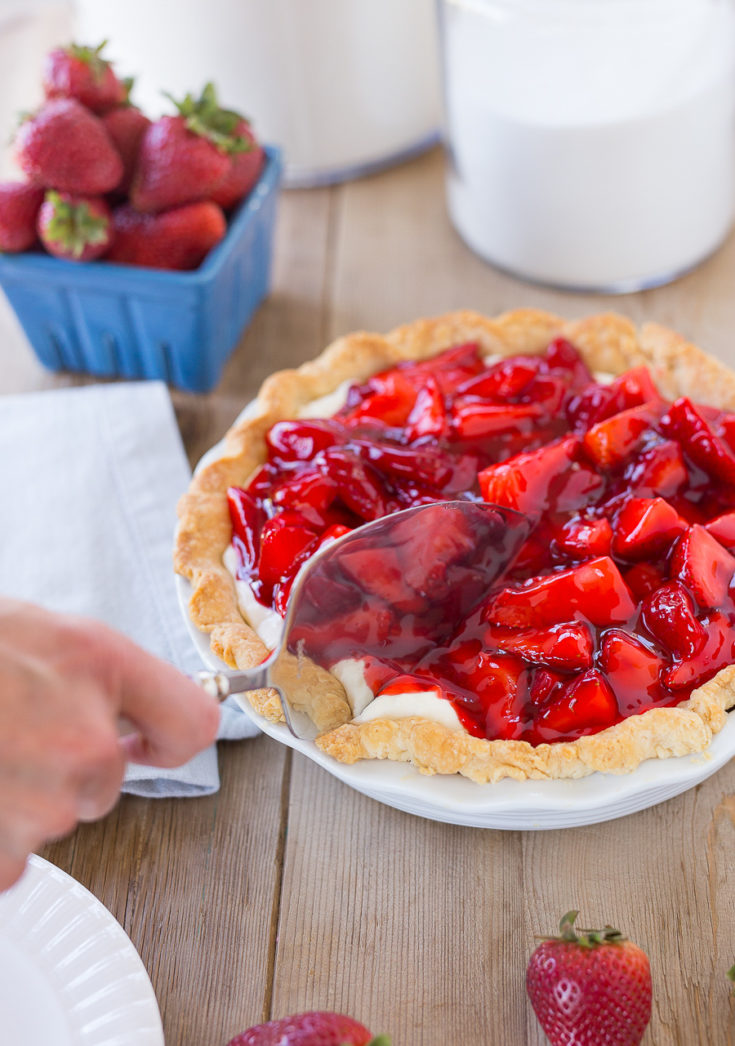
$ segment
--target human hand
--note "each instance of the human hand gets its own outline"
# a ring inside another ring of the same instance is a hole
[[[78,823],[105,815],[117,801],[127,761],[162,767],[179,766],[215,740],[219,722],[219,707],[200,687],[170,665],[146,653],[122,635],[97,622],[55,614],[27,603],[0,598],[0,891],[20,878],[28,855],[44,843],[68,834]],[[120,738],[117,724],[122,719],[132,724],[133,733]]]

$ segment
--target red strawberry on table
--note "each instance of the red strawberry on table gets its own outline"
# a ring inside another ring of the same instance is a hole
[[[123,177],[116,191],[122,195],[128,192],[137,163],[140,147],[143,137],[151,122],[137,107],[129,105],[116,108],[102,115],[102,121],[123,162],[124,170]]]
[[[546,939],[532,953],[526,970],[526,989],[534,1010],[552,1046],[638,1046],[651,1017],[652,988],[649,962],[645,952],[609,925],[602,930],[574,930],[577,911],[571,911],[561,919],[560,936]]]
[[[256,183],[261,172],[265,157],[264,149],[256,140],[248,121],[241,118],[234,128],[234,134],[242,138],[249,146],[246,150],[231,153],[229,169],[222,180],[217,184],[210,198],[225,210],[232,208],[250,192]]]
[[[50,190],[47,194],[38,214],[38,231],[41,241],[48,252],[57,257],[77,261],[87,261],[100,257],[106,253],[112,241],[113,235],[111,210],[102,197],[82,197]]]
[[[42,187],[30,183],[14,182],[0,183],[0,252],[19,252],[29,249],[37,240],[36,226],[37,216],[44,197],[44,191]]]
[[[45,187],[86,196],[101,195],[117,187],[123,175],[123,163],[101,120],[73,98],[47,101],[37,112],[22,123],[15,138],[16,155],[21,168],[30,180]]]
[[[154,215],[141,214],[126,204],[113,211],[115,240],[107,258],[111,261],[161,269],[188,270],[197,268],[211,249],[224,238],[227,228],[222,209],[209,201],[200,201]]]
[[[95,48],[73,44],[53,49],[46,57],[43,72],[43,85],[46,99],[73,98],[93,112],[102,113],[123,103],[127,97],[129,86],[117,78],[111,65],[101,54],[107,42],[104,42]]]
[[[325,1011],[311,1011],[254,1026],[231,1039],[227,1046],[390,1046],[390,1039],[383,1035],[373,1038],[367,1028],[349,1016]]]
[[[157,212],[193,201],[210,199],[231,170],[232,156],[251,150],[250,140],[238,132],[242,119],[239,114],[219,107],[213,85],[207,84],[198,100],[188,95],[181,103],[177,103],[178,115],[161,117],[146,130],[141,143],[137,166],[130,192],[130,200],[135,209],[142,212]]]

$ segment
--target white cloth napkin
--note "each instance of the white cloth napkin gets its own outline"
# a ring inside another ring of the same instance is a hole
[[[0,593],[38,603],[48,608],[95,617],[123,632],[151,652],[190,673],[202,667],[178,602],[171,560],[176,502],[189,483],[190,474],[166,386],[160,383],[126,383],[0,397]],[[129,765],[124,790],[141,796],[195,796],[213,793],[220,785],[215,745],[181,768],[166,770]],[[219,738],[236,739],[258,734],[257,726],[234,703],[224,706]]]

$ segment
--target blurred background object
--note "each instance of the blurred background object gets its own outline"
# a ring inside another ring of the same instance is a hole
[[[258,137],[283,147],[286,185],[308,186],[339,181],[384,166],[424,149],[438,139],[440,102],[434,0],[163,0],[77,0],[75,35],[80,41],[109,39],[108,57],[135,79],[134,98],[152,116],[169,107],[161,94],[162,85],[176,97],[211,79],[216,79],[222,101],[251,117]]]
[[[735,171],[733,166],[735,21],[732,0],[439,0],[450,154],[448,201],[453,223],[466,243],[484,258],[517,276],[570,289],[626,291],[667,282],[701,261],[723,241],[732,223]]]
[[[43,95],[39,74],[44,55],[55,45],[70,38],[72,23],[72,4],[63,0],[0,0],[0,178],[21,176],[13,162],[9,141],[17,125],[20,113],[31,110],[42,101]]]

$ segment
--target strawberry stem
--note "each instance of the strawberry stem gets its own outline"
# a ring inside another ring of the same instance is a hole
[[[108,234],[108,218],[93,215],[87,202],[83,201],[73,204],[63,198],[56,191],[48,191],[45,200],[53,205],[54,213],[47,227],[48,238],[55,243],[59,243],[75,258],[81,257],[86,246],[104,242]]]
[[[110,64],[106,59],[102,58],[101,52],[107,45],[108,40],[103,40],[97,47],[93,47],[72,43],[65,49],[68,55],[79,60],[88,65],[94,79],[99,83],[103,78],[105,71]]]
[[[179,113],[185,120],[187,129],[193,133],[206,138],[221,150],[232,154],[250,151],[253,147],[251,142],[243,136],[235,133],[238,122],[248,119],[238,112],[220,107],[213,82],[208,82],[204,87],[198,100],[189,92],[180,103],[167,92],[163,92],[175,105]]]
[[[603,929],[575,928],[574,924],[579,913],[578,910],[571,910],[564,915],[560,921],[558,937],[544,935],[543,940],[558,940],[570,943],[574,943],[589,949],[606,944],[619,944],[624,942],[627,938],[618,930],[608,924]]]
[[[727,971],[726,975],[729,980],[735,984],[735,964]]]

